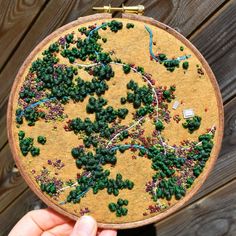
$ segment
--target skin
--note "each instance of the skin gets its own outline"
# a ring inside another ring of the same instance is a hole
[[[82,216],[76,223],[70,219],[66,217],[61,215],[50,209],[41,209],[39,210],[35,210],[31,211],[24,216],[14,227],[10,232],[9,236],[65,236],[97,236],[95,235],[104,236],[116,236],[117,232],[114,230],[102,230],[97,228],[97,223],[93,217],[89,216]]]

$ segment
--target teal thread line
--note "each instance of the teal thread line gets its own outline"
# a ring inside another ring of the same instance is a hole
[[[93,33],[97,31],[102,28],[102,27],[107,25],[107,23],[103,23],[102,25],[98,26],[89,32],[89,34],[87,38],[87,40],[89,40]],[[99,53],[97,51],[96,50],[95,53],[98,58]],[[105,66],[102,62],[102,66],[105,67]]]
[[[159,61],[159,59],[154,55],[153,50],[153,35],[152,31],[149,27],[145,25],[145,28],[148,32],[150,37],[149,46],[149,52],[153,59],[156,59],[154,60]],[[179,57],[175,59],[168,59],[161,62],[167,62],[176,60],[180,61],[185,60],[191,57],[191,55],[186,55]]]
[[[159,59],[155,56],[153,52],[153,47],[152,49],[153,45],[153,35],[152,31],[149,27],[145,25],[145,28],[148,32],[150,37],[149,44],[149,52],[153,59],[156,59],[154,60],[159,61]]]
[[[51,98],[46,98],[38,101],[26,107],[19,115],[19,117],[23,116],[24,115],[24,111],[35,107],[45,102],[50,101],[56,99],[55,97]]]
[[[104,26],[108,25],[106,24],[108,23],[103,23],[102,25],[98,26],[89,32],[88,38],[86,39],[90,39],[91,35],[95,32],[97,31]]]

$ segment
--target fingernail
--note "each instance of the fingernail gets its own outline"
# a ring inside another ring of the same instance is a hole
[[[97,224],[95,220],[90,216],[82,216],[76,223],[75,225],[72,233],[71,236],[95,236],[96,234],[97,228]]]

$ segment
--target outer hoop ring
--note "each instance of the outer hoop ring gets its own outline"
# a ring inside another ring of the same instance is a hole
[[[128,223],[110,224],[98,222],[98,227],[110,229],[122,229],[133,228],[157,222],[172,214],[178,210],[200,189],[213,167],[219,154],[223,137],[224,121],[224,117],[223,104],[218,84],[214,75],[209,65],[199,51],[186,38],[170,27],[151,18],[139,15],[123,14],[122,18],[143,22],[153,25],[166,31],[175,37],[189,47],[200,61],[209,77],[213,86],[217,100],[217,103],[219,111],[219,115],[218,119],[219,121],[218,134],[215,146],[214,152],[212,152],[211,157],[208,161],[208,169],[205,169],[198,179],[197,183],[184,198],[165,211],[157,215],[147,219]],[[104,13],[106,14],[97,14],[79,18],[72,22],[61,27],[48,36],[40,43],[36,47],[28,56],[19,70],[11,90],[8,106],[7,117],[7,128],[9,144],[15,161],[23,178],[34,193],[44,202],[54,210],[72,219],[77,220],[78,216],[67,212],[59,206],[54,204],[50,199],[43,194],[32,180],[26,173],[17,154],[16,143],[12,131],[13,103],[16,92],[17,85],[20,81],[27,65],[31,62],[33,57],[41,50],[41,48],[53,38],[59,35],[70,28],[87,22],[104,19],[110,19],[112,15]]]

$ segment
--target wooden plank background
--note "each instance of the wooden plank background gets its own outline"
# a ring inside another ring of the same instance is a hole
[[[156,235],[160,236],[165,235],[171,236],[175,235],[182,236],[189,235],[206,236],[236,235],[236,109],[236,0],[128,0],[104,1],[98,0],[0,0],[0,132],[0,235],[5,236],[19,219],[29,210],[44,207],[43,203],[31,192],[15,168],[8,145],[6,131],[6,112],[9,93],[16,74],[20,66],[33,48],[46,36],[59,27],[81,16],[92,14],[91,7],[106,5],[110,3],[115,6],[142,4],[146,7],[145,15],[152,17],[171,26],[190,39],[206,58],[216,75],[223,97],[225,113],[225,131],[222,150],[216,165],[211,174],[200,190],[181,210],[155,225],[151,225],[136,229],[120,231],[118,235]],[[115,17],[121,14],[114,14]]]

